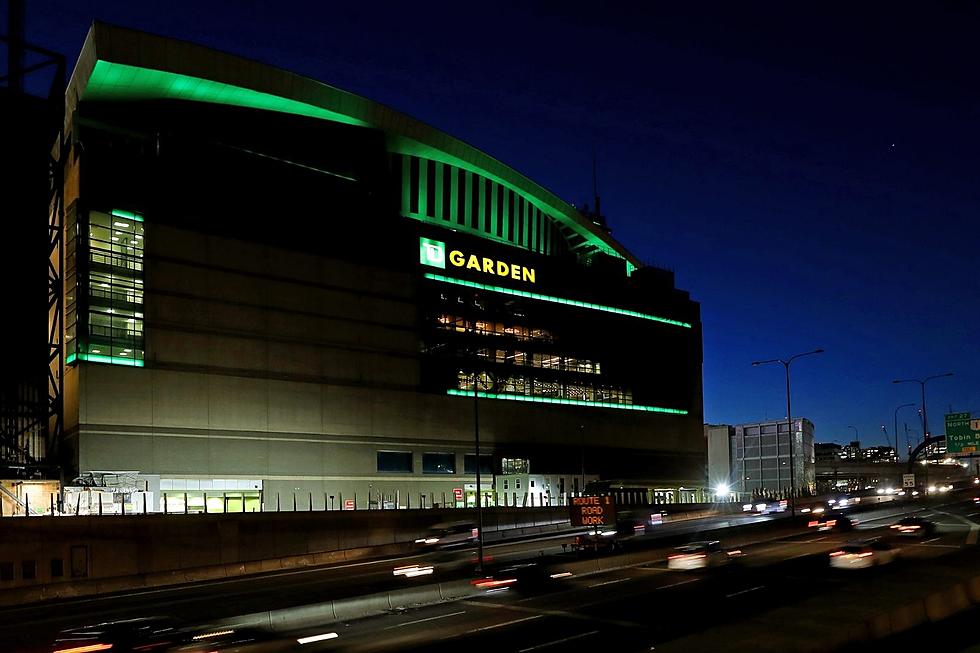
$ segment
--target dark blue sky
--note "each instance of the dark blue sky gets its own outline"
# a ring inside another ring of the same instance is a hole
[[[592,148],[598,151],[600,194],[614,235],[643,260],[675,269],[678,284],[703,304],[705,415],[710,422],[738,422],[786,415],[781,368],[751,368],[750,361],[824,347],[827,353],[794,363],[794,411],[815,421],[818,440],[850,440],[855,426],[865,444],[883,443],[879,425],[891,426],[895,406],[920,399],[917,385],[893,386],[891,379],[953,371],[956,377],[930,382],[928,396],[932,429],[941,431],[944,410],[980,411],[980,81],[980,10],[923,2],[919,13],[901,13],[894,3],[728,3],[686,14],[669,2],[656,9],[598,9],[592,5],[496,3],[351,3],[226,1],[149,3],[76,0],[28,3],[28,38],[74,58],[93,18],[209,45],[289,69],[390,105],[484,149],[575,204],[590,199]],[[905,410],[899,422],[920,429],[914,410]]]

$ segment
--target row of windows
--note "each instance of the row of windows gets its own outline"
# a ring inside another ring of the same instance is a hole
[[[519,340],[531,340],[547,342],[554,342],[554,337],[550,331],[543,329],[483,320],[474,320],[454,315],[443,314],[437,317],[437,328],[449,330],[461,333],[475,333],[479,335],[491,335],[515,338]]]
[[[377,451],[377,472],[414,473],[414,454],[410,451]],[[427,452],[422,454],[422,474],[455,474],[457,469],[456,454],[449,452]],[[464,454],[464,474],[476,474],[476,454]],[[488,455],[480,455],[480,472],[489,474],[493,473],[492,457]]]
[[[20,580],[37,580],[37,564],[35,560],[23,560],[20,565]],[[15,566],[13,562],[5,561],[0,561],[0,581],[11,581],[15,580]],[[50,561],[50,577],[51,579],[64,577],[64,561],[60,558],[52,558]]]
[[[502,185],[468,171],[444,163],[412,156],[395,156],[395,165],[401,168],[402,215],[442,224],[457,229],[491,236],[535,252],[553,254],[567,252],[567,244],[555,221],[523,196]]]
[[[497,394],[505,394],[621,404],[629,405],[633,403],[632,392],[628,389],[592,384],[562,382],[543,380],[521,375],[496,376],[486,372],[480,372],[479,391]],[[459,370],[457,374],[457,390],[473,391],[473,373]]]
[[[497,349],[481,348],[465,352],[468,356],[475,354],[476,357],[502,364],[507,364],[551,370],[595,374],[600,374],[600,364],[591,360],[554,354]]]

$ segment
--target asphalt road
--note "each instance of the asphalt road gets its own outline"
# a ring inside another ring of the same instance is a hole
[[[668,572],[663,561],[672,548],[653,545],[628,555],[629,565],[605,572],[570,576],[529,592],[512,588],[475,598],[284,634],[282,643],[302,651],[477,650],[512,651],[582,650],[599,646],[621,650],[649,650],[652,646],[716,624],[754,614],[872,576],[850,572],[829,573],[826,554],[852,538],[881,534],[898,515],[917,512],[939,523],[937,536],[926,541],[903,541],[901,565],[913,564],[975,543],[980,525],[977,509],[971,501],[924,509],[923,503],[889,504],[861,513],[858,534],[806,533],[785,537],[786,529],[778,522],[771,531],[753,533],[756,544],[740,545],[745,554],[738,565],[707,572]],[[392,583],[391,568],[407,561],[400,559],[272,574],[254,578],[209,583],[0,611],[0,639],[14,650],[44,650],[41,642],[58,630],[95,621],[162,614],[198,622],[265,609],[302,605],[350,592],[365,593]],[[551,572],[561,572],[564,561],[574,567],[574,555],[560,551],[569,538],[552,538],[486,547],[497,560],[535,558],[546,562]],[[697,538],[708,522],[716,527],[772,518],[740,516],[666,525],[663,533]],[[338,637],[299,646],[296,640],[335,632]],[[420,583],[431,582],[432,577],[422,577]]]

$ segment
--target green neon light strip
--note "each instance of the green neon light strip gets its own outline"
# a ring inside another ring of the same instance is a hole
[[[630,310],[536,293],[478,283],[425,272],[424,277],[431,280],[489,291],[508,295],[524,297],[536,300],[584,308],[663,323],[690,329],[693,326],[689,323]]]
[[[117,217],[128,219],[138,222],[144,222],[143,216],[139,214],[119,209],[111,209],[111,215]]]
[[[579,400],[529,396],[500,393],[477,392],[477,396],[480,398],[519,401],[537,403],[583,406],[637,411],[684,415],[688,414],[688,410],[650,406]],[[453,396],[473,397],[473,392],[465,390],[449,389],[446,394]]]
[[[369,126],[365,121],[307,103],[220,82],[164,71],[99,60],[96,64],[85,89],[85,98],[100,100],[158,98],[214,103],[307,116],[358,126]]]
[[[104,363],[127,366],[140,367],[144,366],[144,360],[125,358],[127,357],[108,356],[95,354],[79,353],[77,354],[70,354],[66,359],[66,364],[71,364],[77,360],[81,360],[91,362]]]

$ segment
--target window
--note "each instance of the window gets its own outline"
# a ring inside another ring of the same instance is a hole
[[[50,561],[51,578],[59,578],[64,576],[64,564],[62,558],[52,558]]]
[[[521,482],[520,478],[516,478],[515,481],[515,488],[517,489],[521,489]]]
[[[503,488],[504,490],[508,490],[509,488],[508,483],[508,479],[504,479],[503,482]]]
[[[144,300],[143,265],[144,239],[143,216],[129,211],[115,209],[109,212],[89,211],[87,225],[82,222],[77,225],[77,239],[87,238],[89,255],[87,261],[77,261],[79,269],[76,274],[78,289],[88,297],[88,311],[78,312],[74,296],[69,297],[72,313],[69,320],[71,344],[66,351],[68,364],[77,359],[125,365],[142,366],[144,357],[143,344]],[[69,249],[77,251],[73,243]],[[76,262],[73,254],[73,267]]]
[[[21,576],[23,580],[32,580],[36,579],[36,560],[23,560],[21,567],[22,572]]]
[[[382,472],[398,472],[411,473],[413,469],[412,452],[377,451],[377,471]]]
[[[451,453],[423,453],[422,460],[422,469],[424,474],[452,474],[456,472],[455,454]]]
[[[529,473],[529,459],[502,458],[502,474],[514,474]]]
[[[12,581],[14,578],[14,567],[12,562],[0,562],[0,581]]]
[[[532,478],[530,481],[530,487],[533,488],[535,487],[535,482]]]
[[[480,474],[493,474],[493,464],[491,455],[480,455]],[[469,474],[476,474],[476,454],[466,454],[464,457],[464,473]]]

